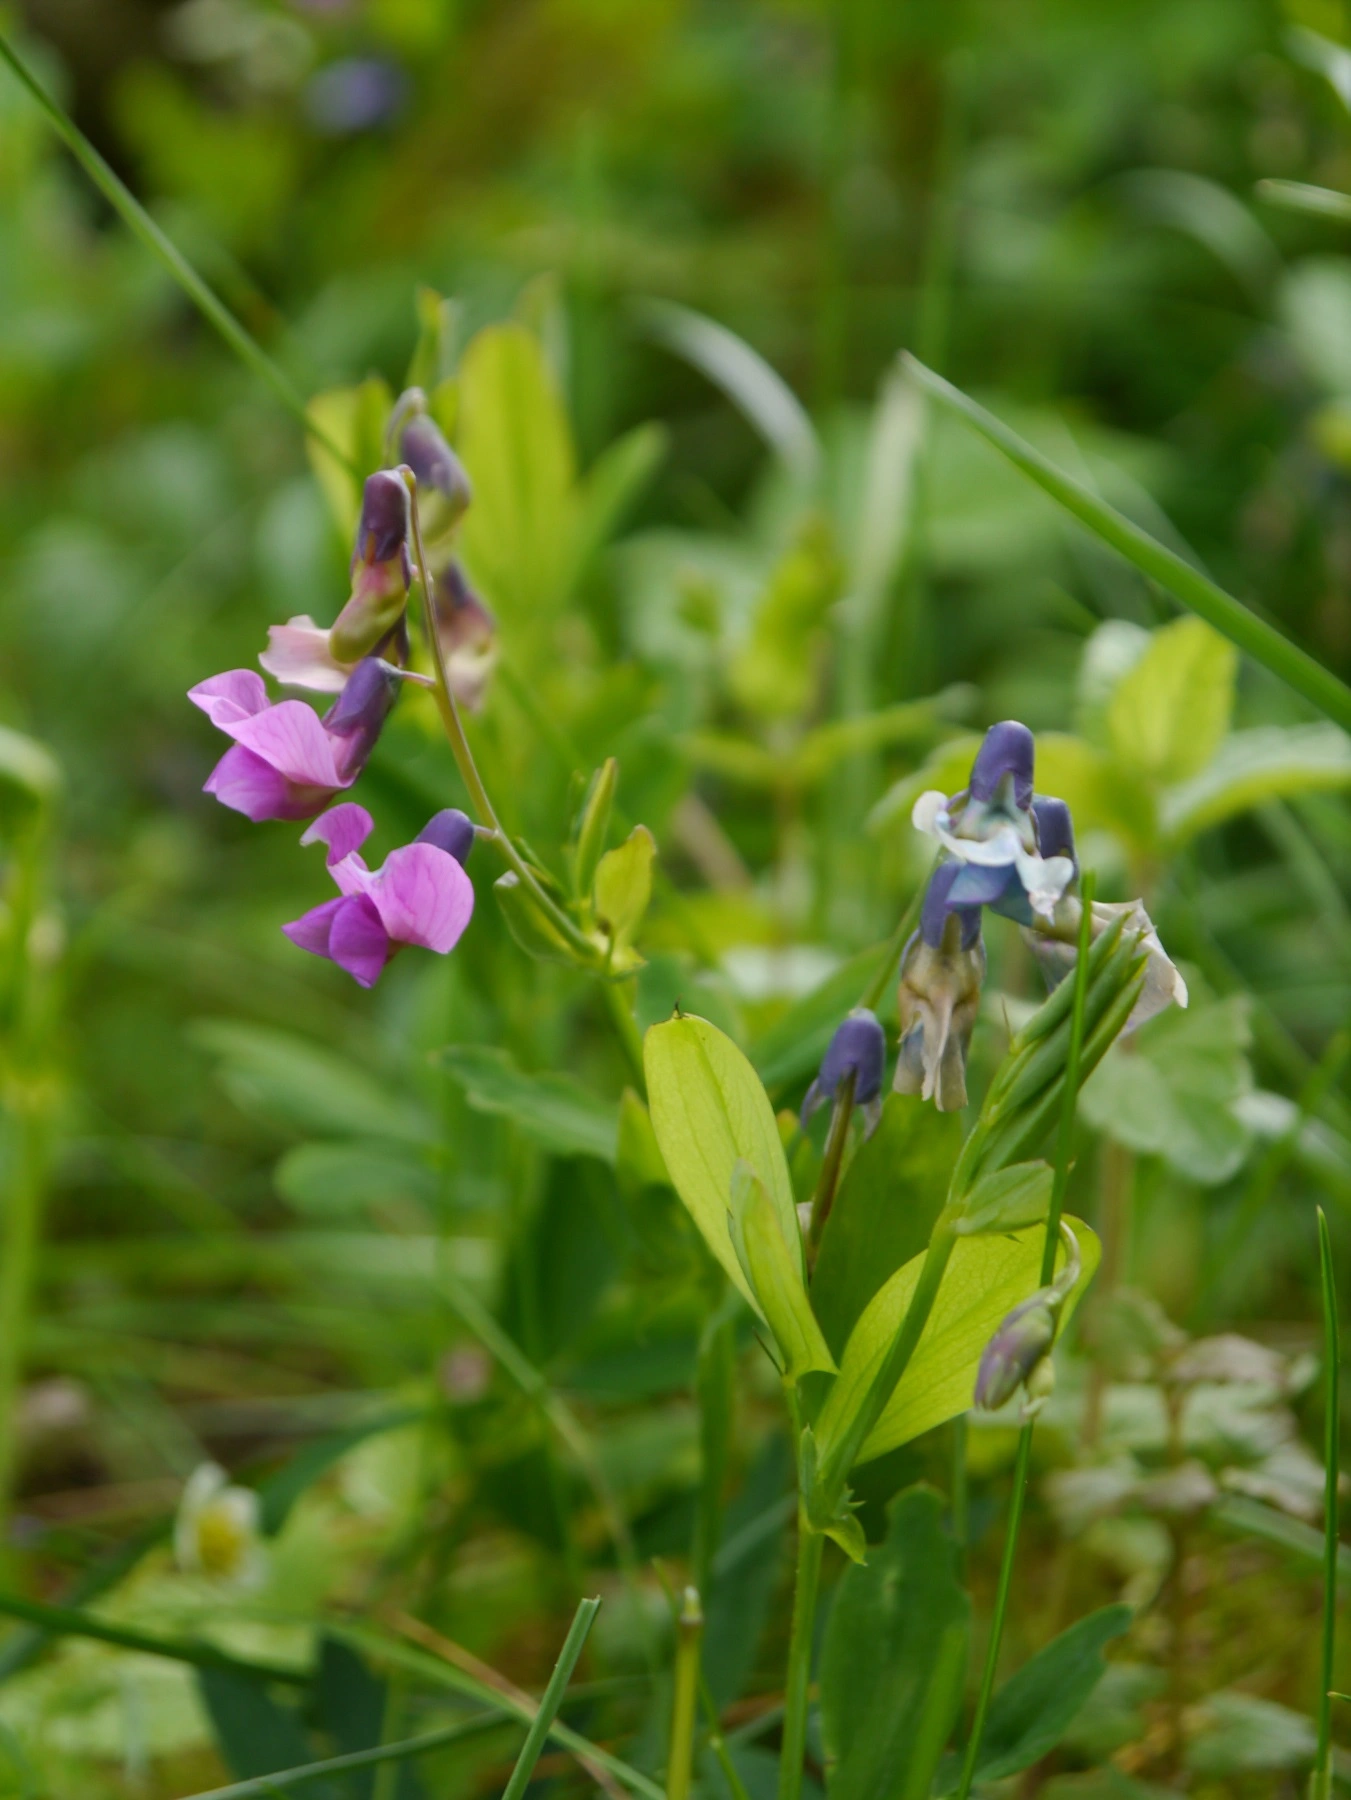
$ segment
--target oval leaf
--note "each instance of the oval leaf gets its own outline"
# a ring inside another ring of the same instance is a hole
[[[732,1238],[742,1269],[778,1347],[784,1372],[794,1381],[812,1370],[834,1373],[836,1367],[810,1305],[801,1272],[800,1235],[794,1220],[792,1244],[785,1240],[777,1214],[764,1185],[746,1163],[738,1163],[731,1185]]]
[[[644,1057],[652,1123],[670,1178],[710,1249],[747,1300],[759,1310],[729,1234],[729,1208],[735,1164],[744,1159],[764,1185],[801,1276],[801,1242],[788,1169],[771,1103],[751,1064],[731,1040],[705,1020],[689,1014],[650,1028],[645,1038]]]

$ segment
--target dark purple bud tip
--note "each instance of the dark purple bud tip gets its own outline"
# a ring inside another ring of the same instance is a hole
[[[930,948],[939,949],[943,944],[949,916],[957,915],[961,924],[961,949],[970,951],[979,940],[981,932],[980,907],[998,897],[1006,884],[1008,871],[1004,869],[981,869],[956,862],[939,864],[931,877],[925,893],[921,914],[921,935]]]
[[[420,488],[429,488],[444,496],[457,512],[465,510],[471,498],[470,484],[465,470],[434,421],[425,414],[419,414],[410,421],[402,433],[401,452],[404,460],[413,470]]]
[[[1036,820],[1039,851],[1042,857],[1067,856],[1077,865],[1072,818],[1068,804],[1058,798],[1039,796],[1034,799],[1032,809]]]
[[[377,734],[395,701],[400,684],[398,672],[378,657],[368,656],[358,662],[340,695],[323,719],[324,726],[332,734],[345,737],[364,732]]]
[[[1042,1290],[1008,1314],[982,1354],[974,1394],[974,1405],[983,1410],[997,1410],[1026,1382],[1049,1352],[1054,1342],[1058,1309],[1050,1303],[1054,1290]]]
[[[987,804],[994,800],[1003,778],[1011,776],[1014,802],[1020,811],[1027,811],[1031,806],[1034,781],[1034,739],[1030,730],[1018,721],[1005,721],[989,728],[973,764],[968,791],[973,799]]]
[[[885,1069],[886,1043],[883,1027],[871,1011],[861,1008],[850,1013],[834,1033],[817,1076],[803,1102],[803,1122],[826,1100],[833,1098],[847,1075],[854,1075],[854,1104],[863,1107],[875,1100],[880,1092]]]
[[[465,865],[475,842],[475,828],[472,821],[461,811],[452,808],[439,811],[417,835],[416,842],[427,843],[448,853],[461,865]]]
[[[393,471],[381,470],[368,477],[364,485],[362,505],[353,554],[353,569],[361,562],[369,564],[390,562],[403,555],[408,537],[410,516],[409,493],[403,478]]]

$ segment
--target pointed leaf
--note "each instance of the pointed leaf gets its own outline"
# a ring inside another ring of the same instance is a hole
[[[652,886],[652,867],[656,850],[655,842],[648,827],[636,825],[624,844],[602,856],[596,869],[593,894],[597,922],[616,949],[627,949],[641,922],[650,901]]]
[[[960,1237],[1015,1230],[1036,1224],[1048,1215],[1054,1171],[1043,1160],[1011,1165],[984,1175],[965,1197],[961,1214],[954,1222],[954,1229]]]
[[[970,1408],[980,1356],[1005,1315],[1039,1288],[1044,1229],[1035,1227],[1007,1236],[958,1238],[924,1331],[912,1359],[858,1459],[867,1462]],[[857,1411],[906,1313],[924,1258],[918,1255],[893,1275],[868,1306],[851,1335],[840,1364],[840,1374],[825,1403],[816,1428],[823,1460]],[[1078,1220],[1070,1220],[1080,1245],[1083,1266],[1079,1282],[1067,1301],[1061,1324],[1068,1319],[1098,1264],[1101,1249],[1095,1234]]]
[[[794,1220],[792,1246],[785,1239],[777,1213],[763,1183],[744,1161],[734,1168],[730,1197],[733,1242],[742,1270],[778,1347],[784,1372],[793,1381],[813,1370],[834,1373],[835,1365],[814,1315],[803,1283],[800,1235]]]
[[[1265,727],[1234,733],[1223,743],[1214,759],[1197,776],[1170,789],[1161,800],[1161,816],[1164,833],[1175,845],[1266,800],[1320,790],[1340,789],[1351,785],[1351,737],[1332,724],[1318,723],[1287,728]]]
[[[1201,619],[1181,618],[1155,632],[1141,658],[1118,683],[1107,708],[1107,725],[1114,756],[1140,778],[1164,784],[1193,777],[1211,761],[1229,729],[1238,659],[1234,647]]]

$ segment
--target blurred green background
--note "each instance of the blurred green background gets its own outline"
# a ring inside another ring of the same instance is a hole
[[[460,449],[480,490],[466,559],[499,620],[502,660],[473,740],[509,824],[554,859],[577,803],[576,777],[616,754],[623,814],[652,826],[662,859],[637,1000],[645,1024],[682,999],[748,1044],[777,1101],[795,1106],[821,1048],[820,1019],[790,1009],[890,930],[921,871],[901,782],[958,735],[1014,715],[1052,738],[1043,765],[1072,783],[1083,853],[1112,899],[1142,893],[1196,994],[1186,1036],[1145,1054],[1155,1086],[1088,1099],[1073,1205],[1109,1224],[1109,1278],[1139,1305],[1109,1378],[1147,1388],[1168,1330],[1243,1330],[1270,1350],[1266,1400],[1207,1424],[1188,1451],[1216,1488],[1183,1523],[1131,1489],[1111,1520],[1040,1508],[1034,1551],[1057,1574],[1011,1629],[1015,1656],[1123,1586],[1147,1606],[1112,1705],[1056,1767],[1059,1793],[1112,1796],[1154,1779],[1209,1794],[1285,1794],[1307,1760],[1316,1586],[1298,1555],[1317,1417],[1296,1370],[1317,1339],[1316,1199],[1349,1242],[1351,1108],[1342,1079],[1351,996],[1346,740],[1285,738],[1246,788],[1241,744],[1218,805],[1180,791],[1225,754],[1231,672],[1222,655],[1182,681],[1157,752],[1104,724],[1104,695],[1175,609],[950,418],[922,415],[894,372],[910,348],[1351,679],[1351,223],[1280,208],[1254,192],[1264,178],[1351,189],[1351,30],[1334,0],[950,0],[179,0],[34,0],[4,24],[111,163],[306,395],[382,376],[398,391],[417,342],[416,289],[451,296],[462,363]],[[44,1220],[15,1437],[8,1582],[51,1598],[174,1507],[184,1478],[207,1455],[254,1480],[319,1444],[333,1452],[277,1541],[269,1604],[293,1621],[236,1624],[288,1644],[326,1609],[406,1609],[532,1682],[547,1666],[585,1570],[614,1572],[603,1516],[546,1418],[464,1333],[462,1282],[587,1420],[641,1558],[684,1556],[698,1480],[690,1372],[713,1284],[669,1193],[617,1180],[597,1141],[628,1078],[594,987],[518,954],[487,893],[458,956],[402,958],[372,996],[290,947],[277,928],[328,892],[291,826],[252,827],[199,792],[220,746],[183,694],[216,670],[253,665],[269,622],[342,604],[348,548],[308,467],[302,435],[95,195],[13,79],[0,71],[0,720],[56,759],[60,795],[39,806],[19,769],[7,818],[10,920],[28,921],[7,1017],[7,1066],[41,1093]],[[0,1693],[0,1793],[176,1796],[225,1777],[186,1672],[74,1642]],[[362,782],[382,853],[463,794],[432,712],[402,705]],[[788,1480],[771,1385],[745,1345],[745,1415],[726,1489],[744,1522]],[[750,1636],[714,1690],[724,1704],[778,1681],[782,1572],[771,1558],[751,1601],[723,1600]],[[226,1603],[180,1578],[157,1548],[121,1594],[129,1616],[199,1622]],[[531,335],[535,388],[513,399],[473,366],[476,333],[512,320]],[[1298,733],[1312,715],[1269,676],[1238,670],[1232,726]],[[586,1083],[587,1105],[551,1138],[510,1080],[552,1068]],[[976,1592],[986,1592],[999,1536],[983,1541],[1008,1455],[996,1432],[973,1462]],[[641,1609],[617,1587],[599,1672],[642,1669]],[[491,1792],[510,1739],[445,1758],[437,1794]],[[516,484],[495,474],[471,424],[512,403]],[[728,327],[801,398],[799,415],[753,359],[727,369],[689,311]],[[1031,997],[1034,978],[1013,934],[991,939],[993,993]],[[1266,1540],[1209,1517],[1224,1492],[1272,1514]],[[1116,1445],[1145,1472],[1174,1453],[1135,1419]],[[332,1448],[392,1405],[438,1421]],[[623,441],[634,469],[607,510],[594,473]],[[939,1445],[878,1478],[872,1504],[945,1457]],[[975,1052],[986,1070],[1002,1046],[994,999]],[[1070,1469],[1077,1427],[1046,1455]]]

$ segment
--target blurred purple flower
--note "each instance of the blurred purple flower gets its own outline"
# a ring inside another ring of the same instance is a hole
[[[372,986],[395,951],[403,945],[417,945],[445,955],[453,948],[471,920],[475,892],[463,866],[474,841],[474,827],[465,815],[451,808],[436,814],[414,842],[391,852],[381,869],[371,872],[358,850],[373,828],[368,811],[348,801],[320,816],[301,837],[302,845],[320,841],[327,846],[327,865],[341,894],[281,928],[302,949],[334,961],[364,987]]]
[[[998,1410],[1030,1377],[1050,1351],[1055,1338],[1061,1298],[1053,1287],[1040,1290],[1006,1316],[980,1357],[973,1404],[981,1410]]]
[[[225,805],[254,820],[301,820],[315,817],[336,793],[352,785],[366,763],[397,693],[398,673],[373,656],[358,663],[339,698],[322,719],[304,701],[269,702],[262,678],[250,670],[235,670],[213,677],[191,689],[188,696],[234,743],[214,769],[204,787]]]
[[[304,100],[306,111],[314,128],[328,136],[354,135],[386,124],[398,114],[407,98],[409,83],[404,71],[386,58],[366,56],[339,59],[316,72],[306,86]]]
[[[401,456],[417,478],[422,528],[427,540],[438,538],[451,528],[466,511],[472,500],[472,489],[467,473],[434,420],[424,411],[418,410],[403,428],[400,441]],[[398,404],[426,405],[421,390],[413,389]]]

